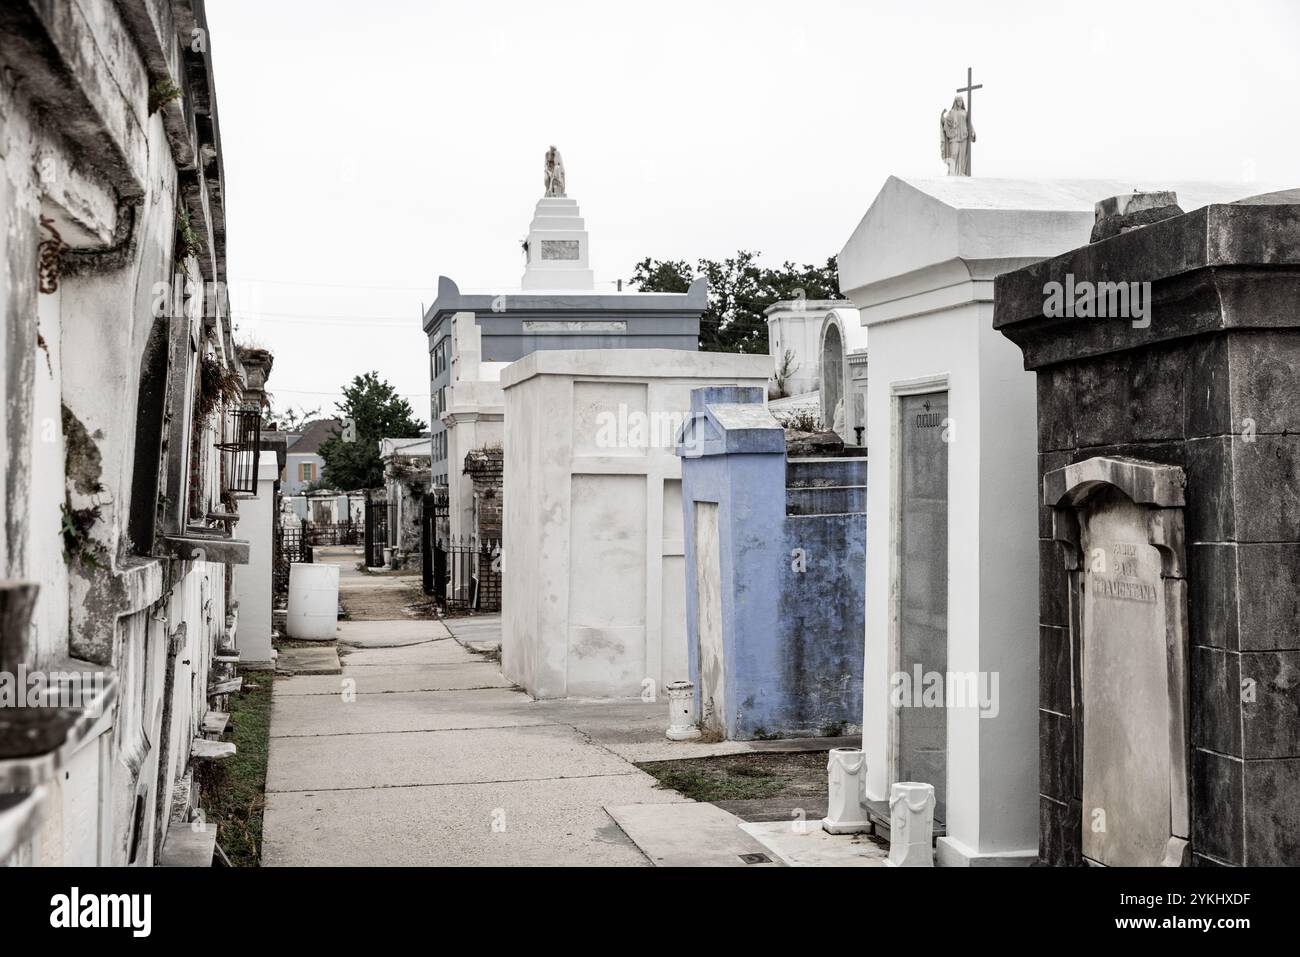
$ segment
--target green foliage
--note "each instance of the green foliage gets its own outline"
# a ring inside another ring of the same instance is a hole
[[[260,862],[271,712],[272,678],[268,675],[245,674],[243,690],[230,698],[230,725],[222,739],[235,742],[236,754],[227,761],[208,766],[201,781],[203,804],[208,824],[218,827],[218,841],[235,867],[258,867]]]
[[[298,432],[307,423],[319,417],[322,410],[318,407],[309,410],[301,406],[297,408],[288,407],[282,412],[272,412],[269,416],[267,422],[282,431],[291,432]]]
[[[167,103],[183,96],[183,92],[172,80],[168,79],[157,83],[149,90],[148,105],[148,111],[151,116]]]
[[[199,386],[195,408],[196,425],[204,423],[221,404],[233,404],[239,401],[243,387],[242,379],[234,369],[226,367],[216,355],[204,354],[199,363]]]
[[[193,227],[188,210],[181,209],[176,218],[177,236],[177,250],[183,258],[196,255],[200,249],[199,237]]]
[[[86,570],[95,571],[106,566],[107,553],[102,545],[94,541],[90,533],[93,526],[102,515],[99,507],[76,509],[65,503],[61,508],[61,533],[63,541],[65,564],[72,564],[78,561]]]
[[[774,412],[774,416],[786,430],[801,432],[817,432],[824,431],[820,416],[815,410],[798,410],[786,413]]]
[[[767,322],[763,311],[775,302],[786,300],[840,299],[836,256],[831,256],[822,267],[809,264],[800,266],[788,261],[776,269],[759,266],[757,252],[741,250],[734,256],[721,261],[702,259],[693,267],[686,261],[657,260],[647,257],[635,265],[631,282],[638,290],[650,292],[685,292],[696,277],[703,276],[709,281],[709,307],[701,319],[700,347],[702,351],[762,354],[768,351]]]
[[[792,349],[787,348],[778,364],[774,378],[780,397],[788,396],[787,387],[788,380],[798,368],[799,364]]]
[[[340,418],[352,421],[354,434],[350,436],[337,432],[322,444],[320,453],[325,463],[324,470],[327,483],[337,489],[348,490],[381,487],[384,481],[383,468],[379,453],[379,443],[381,438],[416,438],[428,427],[416,417],[410,404],[396,393],[392,386],[373,371],[355,377],[343,390],[344,400],[336,404]]]
[[[826,751],[798,753],[754,753],[691,759],[649,762],[638,766],[657,779],[660,787],[673,789],[696,801],[751,800],[826,794]]]

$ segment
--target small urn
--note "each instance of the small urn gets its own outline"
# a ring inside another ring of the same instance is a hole
[[[865,813],[866,777],[865,755],[861,748],[842,747],[831,749],[828,755],[828,812],[822,823],[823,830],[832,834],[858,833],[870,830],[871,826]]]
[[[665,686],[669,702],[669,725],[666,735],[670,740],[681,741],[698,739],[702,734],[693,720],[694,712],[694,685],[688,681],[674,681]]]
[[[892,866],[933,867],[933,854],[932,839],[935,803],[934,788],[932,784],[913,782],[898,782],[891,785],[890,800],[890,850],[888,864]]]

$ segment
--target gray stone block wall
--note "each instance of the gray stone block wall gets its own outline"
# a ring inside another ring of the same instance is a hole
[[[1095,456],[1124,456],[1181,466],[1185,470],[1190,680],[1192,861],[1201,865],[1300,865],[1300,205],[1213,206],[1133,231],[997,278],[994,325],[1023,349],[1026,367],[1038,373],[1039,474]],[[1044,507],[1040,525],[1040,859],[1054,865],[1080,864],[1081,772],[1077,762],[1079,727],[1072,691],[1079,650],[1071,635],[1069,584],[1058,545],[1051,540],[1050,509]],[[1126,319],[1045,318],[1044,285],[1068,275],[1081,279],[1152,283],[1150,325],[1138,328]]]

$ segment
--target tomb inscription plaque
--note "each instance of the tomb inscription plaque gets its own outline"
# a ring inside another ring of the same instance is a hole
[[[1111,866],[1180,865],[1187,849],[1186,588],[1182,570],[1182,473],[1177,467],[1095,457],[1044,476],[1044,502],[1054,508],[1054,537],[1065,544],[1074,608],[1071,643],[1076,683],[1073,694],[1082,717],[1080,772],[1082,855],[1091,862]]]
[[[580,245],[578,240],[540,240],[541,259],[545,261],[578,261],[580,257]]]

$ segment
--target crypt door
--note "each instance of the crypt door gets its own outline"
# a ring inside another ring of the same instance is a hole
[[[719,507],[717,503],[696,501],[694,511],[695,519],[694,532],[696,583],[697,644],[700,712],[699,723],[702,729],[725,734],[725,682],[724,678]]]
[[[948,507],[948,447],[945,438],[948,401],[947,391],[899,396],[896,585],[896,659],[902,693],[895,703],[895,780],[933,784],[936,798],[935,819],[944,821],[946,808],[946,710],[944,696],[947,665]]]

